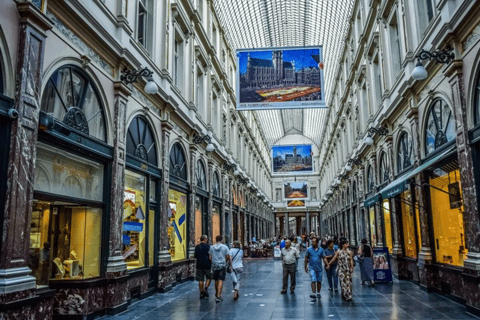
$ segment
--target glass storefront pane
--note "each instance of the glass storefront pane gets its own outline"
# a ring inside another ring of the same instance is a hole
[[[149,241],[148,245],[149,249],[149,266],[153,266],[154,265],[155,247],[155,211],[152,207],[151,209],[150,207],[148,220],[149,234]]]
[[[385,229],[385,244],[386,246],[389,250],[390,254],[392,254],[393,248],[392,231],[391,224],[391,215],[389,199],[384,199],[383,202],[384,225]]]
[[[377,242],[376,232],[375,213],[375,207],[373,206],[369,208],[369,214],[370,232],[370,236],[371,244],[372,246],[376,246]]]
[[[123,232],[122,236],[123,242],[122,254],[127,264],[127,270],[139,268],[145,266],[145,257],[146,255],[145,240],[146,206],[146,177],[140,174],[127,170],[126,169],[125,174],[124,203],[123,226]]]
[[[150,188],[149,192],[150,196],[150,201],[152,202],[156,202],[156,181],[154,180],[150,180]]]
[[[202,210],[201,201],[199,197],[196,197],[195,204],[195,243],[196,245],[200,243],[200,238],[202,234],[202,221],[203,215]]]
[[[403,239],[405,251],[405,256],[416,259],[417,257],[417,249],[415,235],[415,219],[411,204],[411,196],[410,191],[405,191],[400,195],[401,203],[402,224],[403,230]],[[417,212],[417,221],[419,221],[418,218],[418,209]]]
[[[170,252],[173,262],[185,259],[187,247],[186,239],[187,211],[187,198],[186,194],[170,189],[169,190],[168,194],[169,196],[169,207],[170,209],[168,213],[169,222],[167,231],[170,245]]]
[[[463,266],[468,252],[466,248],[463,218],[463,207],[461,199],[462,195],[460,181],[460,172],[457,164],[457,168],[452,170],[450,166],[446,166],[436,169],[431,172],[430,183],[430,193],[433,225],[435,241],[434,245],[436,252],[436,262],[458,266]]]
[[[104,168],[102,164],[89,160],[43,143],[39,142],[37,145],[37,155],[35,167],[35,175],[34,190],[54,194],[70,197],[89,200],[102,201],[103,197]]]
[[[28,265],[32,270],[33,275],[36,279],[38,289],[47,286],[50,280],[79,280],[100,276],[101,254],[101,235],[103,210],[99,208],[92,208],[64,202],[50,202],[34,200],[32,211],[30,242],[28,257]]]
[[[213,206],[212,219],[212,235],[215,240],[215,238],[217,235],[221,235],[221,229],[220,214],[220,210],[218,206],[216,205]]]

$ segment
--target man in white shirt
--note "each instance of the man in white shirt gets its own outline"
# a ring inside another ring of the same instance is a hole
[[[296,259],[298,259],[300,254],[295,248],[291,246],[291,241],[287,240],[285,243],[285,248],[282,249],[283,269],[283,287],[281,293],[284,294],[287,292],[288,282],[288,276],[290,275],[291,282],[290,283],[290,291],[293,295],[295,289],[296,281],[296,275],[295,271],[296,267]]]

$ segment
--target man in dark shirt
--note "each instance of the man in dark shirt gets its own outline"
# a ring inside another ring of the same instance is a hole
[[[208,238],[205,234],[200,237],[200,244],[197,245],[195,249],[196,269],[196,279],[199,283],[200,299],[207,297],[209,297],[208,290],[212,277],[211,265],[211,261],[209,258],[209,254],[210,246],[208,243]],[[203,285],[205,280],[205,286]]]

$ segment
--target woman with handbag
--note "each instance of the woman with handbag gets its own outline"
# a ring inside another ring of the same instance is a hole
[[[365,238],[361,240],[362,244],[358,253],[357,258],[360,267],[361,275],[361,285],[364,285],[364,281],[369,281],[373,287],[374,283],[373,262],[373,251],[371,247],[367,244],[367,240]]]
[[[231,279],[232,279],[235,292],[234,293],[234,300],[238,300],[239,296],[240,279],[243,272],[243,250],[241,250],[239,241],[233,241],[233,247],[230,251],[229,254],[231,258],[229,268],[228,266],[227,272],[231,273]]]

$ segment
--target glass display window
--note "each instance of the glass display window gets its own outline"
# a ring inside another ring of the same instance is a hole
[[[392,230],[391,223],[391,215],[390,204],[389,199],[384,199],[383,202],[383,208],[384,224],[385,240],[385,244],[391,255],[393,251],[393,249]]]
[[[200,238],[202,234],[202,221],[203,215],[201,201],[199,197],[196,197],[195,204],[195,243],[196,245],[200,243]]]
[[[46,287],[52,280],[81,280],[100,276],[101,258],[101,244],[103,209],[75,204],[61,201],[43,201],[36,198],[33,202],[31,223],[30,242],[28,254],[28,265],[31,269],[34,277],[36,278],[37,288]]]
[[[187,241],[186,237],[187,227],[187,196],[186,194],[175,190],[169,189],[168,194],[169,200],[168,221],[168,227],[167,231],[170,247],[169,251],[173,262],[186,259]]]
[[[102,201],[103,197],[104,167],[102,164],[84,158],[49,145],[44,143],[38,142],[37,147],[37,153],[35,169],[34,191],[39,192],[87,200]]]
[[[146,182],[147,178],[143,175],[134,172],[126,169],[125,176],[123,225],[122,240],[122,254],[127,265],[128,270],[144,267],[146,263],[145,261],[146,253],[146,223],[147,219],[146,204]]]
[[[376,229],[375,213],[375,209],[374,206],[370,206],[372,207],[369,207],[369,219],[370,231],[370,235],[371,245],[374,246],[377,244]]]
[[[462,193],[460,179],[460,171],[457,163],[450,163],[434,170],[430,172],[430,194],[432,215],[435,243],[436,261],[443,264],[448,264],[458,266],[463,266],[468,252],[466,245],[463,218],[463,212]]]
[[[411,196],[410,191],[406,191],[401,194],[400,193],[401,205],[402,224],[403,230],[403,241],[405,253],[406,257],[417,259],[417,247],[416,243],[415,230],[415,215],[411,205]],[[418,218],[418,211],[416,215]]]

